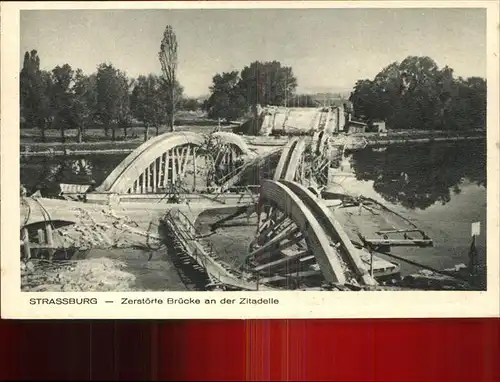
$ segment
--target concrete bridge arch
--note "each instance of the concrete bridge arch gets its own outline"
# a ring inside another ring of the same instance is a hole
[[[200,153],[198,149],[206,143],[208,135],[191,132],[175,132],[160,135],[145,142],[131,153],[116,167],[96,190],[98,192],[123,194],[128,193],[146,193],[150,191],[154,192],[188,173],[197,173],[196,165]],[[235,158],[250,157],[255,155],[248,147],[244,139],[233,133],[217,132],[209,135],[230,149],[221,160],[226,164],[230,165]]]

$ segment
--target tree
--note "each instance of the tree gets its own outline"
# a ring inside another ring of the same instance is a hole
[[[65,142],[65,129],[71,126],[73,122],[73,118],[72,111],[74,99],[73,94],[73,90],[74,72],[69,64],[65,64],[62,66],[56,66],[52,71],[52,84],[50,94],[50,101],[53,120],[56,128],[60,129],[62,142]]]
[[[456,81],[456,89],[454,95],[454,102],[451,103],[450,115],[455,115],[456,117],[452,122],[456,130],[464,130],[474,128],[484,129],[486,125],[487,103],[487,85],[485,79],[477,77],[471,77],[466,79],[460,78]]]
[[[109,137],[109,129],[111,126],[112,132],[112,139],[115,140],[116,136],[115,128],[127,119],[129,96],[129,82],[125,74],[118,69],[114,68],[112,64],[102,64],[98,66],[96,78],[97,102],[97,115],[102,123],[103,123],[106,137]]]
[[[204,107],[207,111],[210,118],[220,118],[224,119],[228,122],[242,116],[248,107],[248,105],[242,93],[240,85],[240,80],[238,71],[233,71],[231,72],[225,72],[221,74],[217,74],[212,78],[213,83],[210,88],[211,94],[209,98],[204,105]]]
[[[281,63],[277,61],[267,62],[263,62],[255,61],[241,71],[240,88],[247,102],[251,105],[259,104],[264,105],[272,105],[281,106],[287,104],[288,100],[292,98],[297,86],[297,81],[294,75],[291,67],[281,66]]]
[[[166,121],[170,131],[173,131],[174,127],[175,118],[175,114],[179,104],[182,102],[184,90],[180,83],[176,80],[174,83],[173,88],[170,83],[165,81],[164,77],[160,77],[162,85],[162,99],[166,99],[165,105],[167,106]],[[158,124],[156,134],[158,135]],[[173,112],[171,105],[173,105]]]
[[[135,85],[135,79],[128,80],[124,75],[120,82],[122,88],[121,92],[122,96],[121,101],[119,104],[118,112],[117,125],[123,129],[125,140],[128,136],[128,128],[132,122],[131,97],[131,91]]]
[[[21,116],[28,127],[33,128],[38,127],[41,132],[41,139],[44,143],[46,139],[45,130],[51,120],[50,99],[51,77],[50,73],[40,70],[40,60],[36,49],[30,52],[26,52],[24,58],[23,67],[20,73],[20,106]]]
[[[94,122],[97,111],[97,97],[96,84],[97,78],[95,73],[89,76],[84,75],[81,69],[78,69],[75,74],[75,83],[73,89],[74,95],[74,99],[72,107],[72,113],[75,125],[78,130],[78,135],[77,139],[79,143],[84,139],[85,127]]]
[[[295,90],[297,86],[297,81],[290,67],[281,66],[279,61],[265,62],[255,61],[241,71],[224,72],[213,77],[210,98],[202,105],[211,118],[223,118],[227,121],[241,117],[251,108],[254,112],[258,109],[257,105],[284,105],[293,104]],[[254,115],[254,120],[258,119],[258,115]]]
[[[196,98],[184,98],[181,103],[181,107],[183,110],[192,111],[196,111],[200,109],[201,108],[201,104],[200,103]]]
[[[160,91],[159,87],[161,86],[160,79],[156,76],[151,74],[148,76],[139,76],[137,79],[131,95],[131,108],[133,116],[144,124],[145,128],[144,133],[144,141],[148,140],[149,136],[149,128],[154,125],[155,122],[160,123],[161,119],[166,120],[166,99],[160,99]]]
[[[164,32],[160,47],[159,58],[161,65],[164,79],[169,90],[168,109],[169,120],[168,123],[170,131],[174,131],[176,105],[180,99],[176,93],[178,57],[178,45],[176,35],[171,26],[167,25]]]
[[[352,103],[354,107],[354,113],[357,118],[365,120],[369,122],[374,119],[386,116],[380,114],[380,99],[378,93],[371,80],[358,80],[355,85],[354,90],[349,99]]]
[[[305,94],[298,94],[294,96],[288,101],[288,106],[292,107],[317,107],[317,104],[311,95]]]
[[[372,81],[368,79],[357,81],[350,98],[353,103],[356,117],[369,122],[378,119],[386,120],[388,126],[399,129],[456,130],[485,126],[486,102],[486,82],[482,79],[475,79],[471,82],[453,78],[453,70],[446,66],[441,70],[430,57],[423,57],[409,56],[400,63],[395,62],[389,65],[376,75]]]
[[[155,127],[157,136],[159,133],[159,127],[167,123],[169,119],[168,108],[171,96],[170,85],[166,83],[165,79],[155,75],[151,74],[147,76],[139,76],[135,83],[131,96],[130,103],[132,115],[144,124],[145,128],[144,133],[145,142],[149,137],[149,127]],[[175,83],[175,97],[181,98],[182,88],[179,83]]]

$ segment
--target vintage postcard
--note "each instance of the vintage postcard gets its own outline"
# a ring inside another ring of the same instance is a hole
[[[494,317],[499,315],[499,4],[495,1],[451,2],[369,1],[343,2],[87,2],[4,2],[1,6],[1,318],[24,319],[83,318],[273,318]]]

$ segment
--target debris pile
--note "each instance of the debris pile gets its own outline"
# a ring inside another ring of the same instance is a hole
[[[407,288],[423,290],[470,290],[474,287],[473,278],[469,275],[466,274],[460,275],[455,272],[451,268],[449,271],[450,275],[449,276],[445,274],[433,272],[426,269],[424,269],[397,280],[395,279],[386,283],[386,285],[396,285]]]
[[[125,263],[121,261],[102,257],[77,261],[59,261],[31,260],[27,262],[21,262],[21,279],[22,291],[31,292],[94,292],[117,291],[133,291],[133,286],[136,278],[133,274],[123,271],[125,267]]]
[[[127,217],[121,217],[116,215],[110,207],[102,209],[102,221],[97,221],[88,212],[83,209],[74,209],[75,213],[78,218],[78,223],[71,225],[62,227],[58,230],[62,242],[61,245],[64,248],[77,248],[82,251],[94,248],[106,249],[111,248],[140,247],[144,247],[150,249],[155,249],[161,245],[161,240],[157,228],[150,224],[148,230],[141,230],[136,222]]]

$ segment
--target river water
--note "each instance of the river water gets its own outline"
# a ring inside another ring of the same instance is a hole
[[[480,222],[481,231],[476,240],[480,264],[486,265],[486,222],[487,218],[486,195],[486,151],[485,142],[473,141],[472,142],[425,144],[414,146],[391,146],[382,151],[367,149],[353,154],[353,165],[357,180],[352,187],[365,196],[377,199],[393,210],[412,220],[433,239],[434,246],[430,248],[393,248],[392,252],[405,258],[439,269],[448,268],[460,263],[468,264],[471,239],[471,223]],[[402,274],[417,271],[415,267],[402,263]]]
[[[481,263],[485,262],[486,252],[486,147],[483,141],[466,142],[395,145],[380,149],[367,148],[352,154],[353,170],[356,176],[355,187],[366,196],[377,198],[416,222],[434,241],[434,247],[416,251],[405,249],[404,252],[409,259],[418,261],[426,265],[442,269],[461,263],[468,264],[468,252],[471,240],[471,222],[481,222],[481,232],[477,239],[477,246]],[[30,157],[21,159],[21,182],[30,192],[40,188],[43,194],[50,195],[57,191],[59,183],[88,184],[92,181],[99,185],[126,155],[91,155],[83,157]],[[225,227],[223,232],[212,237],[214,246],[226,252],[245,253],[255,227]],[[201,214],[199,224],[204,225],[214,218]],[[403,266],[403,273],[414,272],[413,268]]]
[[[392,210],[408,218],[433,239],[433,247],[423,248],[406,247],[392,248],[391,253],[402,258],[440,270],[469,263],[469,250],[471,242],[471,223],[479,222],[482,230],[476,240],[479,264],[484,266],[486,262],[486,150],[484,142],[475,141],[471,143],[449,143],[410,145],[395,145],[381,149],[367,148],[352,154],[352,170],[356,176],[354,180],[343,183],[344,191],[356,195],[360,194],[380,201]],[[253,238],[255,227],[245,225],[245,218],[238,222],[227,224],[209,239],[214,248],[232,264],[240,264]],[[210,224],[219,217],[207,213],[199,216],[199,228],[208,232]],[[397,260],[400,265],[402,277],[417,272],[422,268]],[[387,256],[379,255],[389,261],[395,261]]]

